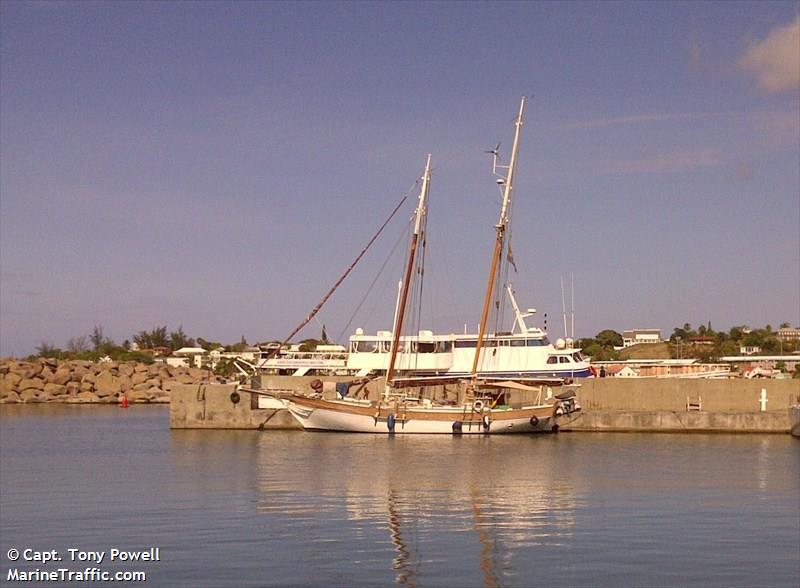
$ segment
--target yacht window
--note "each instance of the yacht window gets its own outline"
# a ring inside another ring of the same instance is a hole
[[[522,339],[515,339],[510,341],[510,343],[512,347],[518,347],[525,346],[526,344],[526,340]]]
[[[356,346],[356,351],[370,353],[377,352],[378,346],[377,342],[373,341],[360,341],[356,343],[357,347]]]
[[[438,352],[451,352],[452,348],[452,342],[450,341],[439,341],[438,344]]]
[[[569,363],[570,361],[570,359],[568,357],[564,356],[560,356],[559,358],[559,362],[562,363]]]
[[[455,348],[475,348],[477,344],[477,340],[455,340]]]
[[[527,343],[527,346],[540,346],[545,345],[544,341],[541,339],[528,339],[526,343]]]
[[[574,362],[578,363],[582,361],[584,360],[579,352],[577,352],[572,355],[572,357]]]
[[[554,364],[558,363],[558,357],[554,356],[549,356],[547,360],[547,364]]]
[[[434,353],[436,350],[436,343],[432,342],[417,342],[417,353]]]

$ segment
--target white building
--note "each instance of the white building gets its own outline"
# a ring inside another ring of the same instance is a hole
[[[183,347],[173,352],[171,356],[166,358],[166,364],[173,366],[202,367],[204,358],[207,353],[205,349],[197,347]]]
[[[639,344],[650,344],[662,342],[660,329],[633,329],[623,331],[623,348]]]

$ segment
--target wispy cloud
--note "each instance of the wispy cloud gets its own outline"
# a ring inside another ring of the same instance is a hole
[[[604,171],[608,174],[655,173],[674,173],[704,167],[723,165],[724,163],[717,149],[710,147],[678,151],[647,158],[628,160],[621,160],[614,163]]]
[[[772,29],[764,40],[756,42],[751,42],[746,52],[738,61],[739,67],[752,73],[757,79],[760,87],[768,93],[776,93],[788,91],[798,91],[800,87],[800,16],[792,23]]]
[[[571,123],[565,126],[569,130],[582,130],[624,125],[653,123],[674,121],[679,120],[689,120],[716,116],[723,113],[707,112],[692,112],[688,113],[657,113],[641,114],[612,117],[603,117],[590,120]]]

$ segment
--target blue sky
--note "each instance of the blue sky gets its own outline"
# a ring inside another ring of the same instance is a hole
[[[520,303],[548,313],[551,333],[562,336],[560,278],[575,275],[576,336],[590,336],[605,328],[659,327],[666,333],[686,322],[723,328],[800,322],[800,24],[796,2],[716,3],[384,3],[4,2],[0,6],[0,354],[29,354],[43,341],[61,345],[99,324],[118,342],[159,324],[223,342],[281,339],[305,316],[421,173],[427,152],[433,156],[424,326],[448,332],[477,324],[498,209],[498,196],[486,150],[501,140],[507,154],[520,95],[529,95],[515,195],[514,252],[519,272],[513,279]],[[396,254],[375,280],[413,209],[409,205],[303,336],[318,336],[322,322],[332,336],[389,328],[402,255]],[[352,317],[373,280],[376,285]]]

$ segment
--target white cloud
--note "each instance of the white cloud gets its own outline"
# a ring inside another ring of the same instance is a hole
[[[761,88],[770,93],[775,93],[800,89],[800,16],[792,23],[772,29],[765,39],[759,42],[752,42],[745,53],[738,61],[739,66],[755,75]]]

